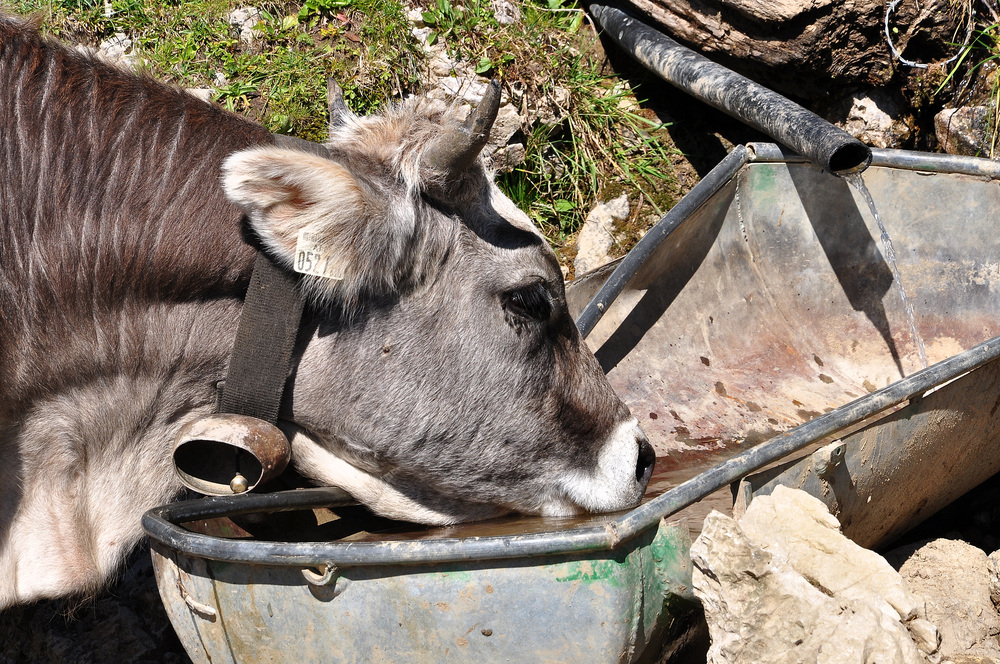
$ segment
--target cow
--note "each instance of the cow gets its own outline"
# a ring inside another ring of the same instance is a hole
[[[422,523],[447,524],[514,512],[555,515],[622,510],[640,502],[656,456],[634,418],[613,391],[569,316],[557,258],[527,217],[497,187],[456,107],[413,97],[380,114],[360,118],[345,110],[332,120],[326,155],[279,145],[263,127],[169,85],[127,72],[44,37],[22,18],[0,17],[0,606],[91,591],[100,586],[141,539],[140,515],[177,497],[183,489],[171,465],[171,450],[179,429],[215,409],[218,383],[225,378],[254,261],[260,252],[289,275],[299,231],[308,230],[333,262],[337,278],[295,276],[306,303],[279,412],[296,471],[317,484],[342,487],[378,514]]]

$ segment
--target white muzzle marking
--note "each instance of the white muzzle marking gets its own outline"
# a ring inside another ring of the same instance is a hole
[[[636,418],[631,418],[617,427],[598,454],[597,467],[591,472],[577,471],[566,476],[562,483],[562,488],[570,500],[586,510],[594,512],[605,512],[631,508],[637,505],[641,499],[647,483],[636,479],[636,469],[639,459],[640,440],[644,438]]]

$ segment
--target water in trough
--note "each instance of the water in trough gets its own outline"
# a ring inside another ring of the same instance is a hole
[[[908,299],[895,258],[895,253],[891,238],[885,228],[872,196],[865,184],[861,172],[847,174],[842,176],[865,200],[879,228],[884,255],[891,269],[896,287],[902,301],[911,333],[915,342],[920,360],[923,368],[928,367],[928,361],[923,340],[916,326],[912,302]]]

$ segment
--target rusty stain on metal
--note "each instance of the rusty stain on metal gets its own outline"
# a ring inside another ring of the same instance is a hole
[[[899,299],[877,241],[878,229],[845,183],[807,164],[751,163],[740,174],[740,210],[734,208],[735,181],[723,186],[715,198],[688,218],[649,257],[587,338],[617,391],[635,413],[670,413],[672,417],[642,417],[642,424],[666,470],[719,463],[745,446],[759,443],[912,373],[920,366]],[[933,363],[1000,333],[1000,282],[1000,258],[986,228],[970,228],[968,218],[993,219],[1000,210],[996,184],[958,175],[924,178],[911,171],[872,166],[864,178],[875,199],[888,202],[884,220],[898,250],[901,274],[916,309],[917,323]],[[962,207],[940,202],[960,198]]]

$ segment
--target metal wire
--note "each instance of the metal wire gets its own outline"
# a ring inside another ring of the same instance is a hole
[[[928,68],[930,64],[916,62],[905,59],[897,49],[891,37],[889,23],[890,16],[902,0],[891,0],[886,6],[884,18],[884,31],[887,42],[894,57],[903,64],[915,68]],[[965,40],[962,46],[955,55],[948,59],[937,64],[946,65],[956,60],[968,47],[971,40],[974,22],[973,18],[971,15],[967,23]],[[918,21],[924,16],[918,17]]]

